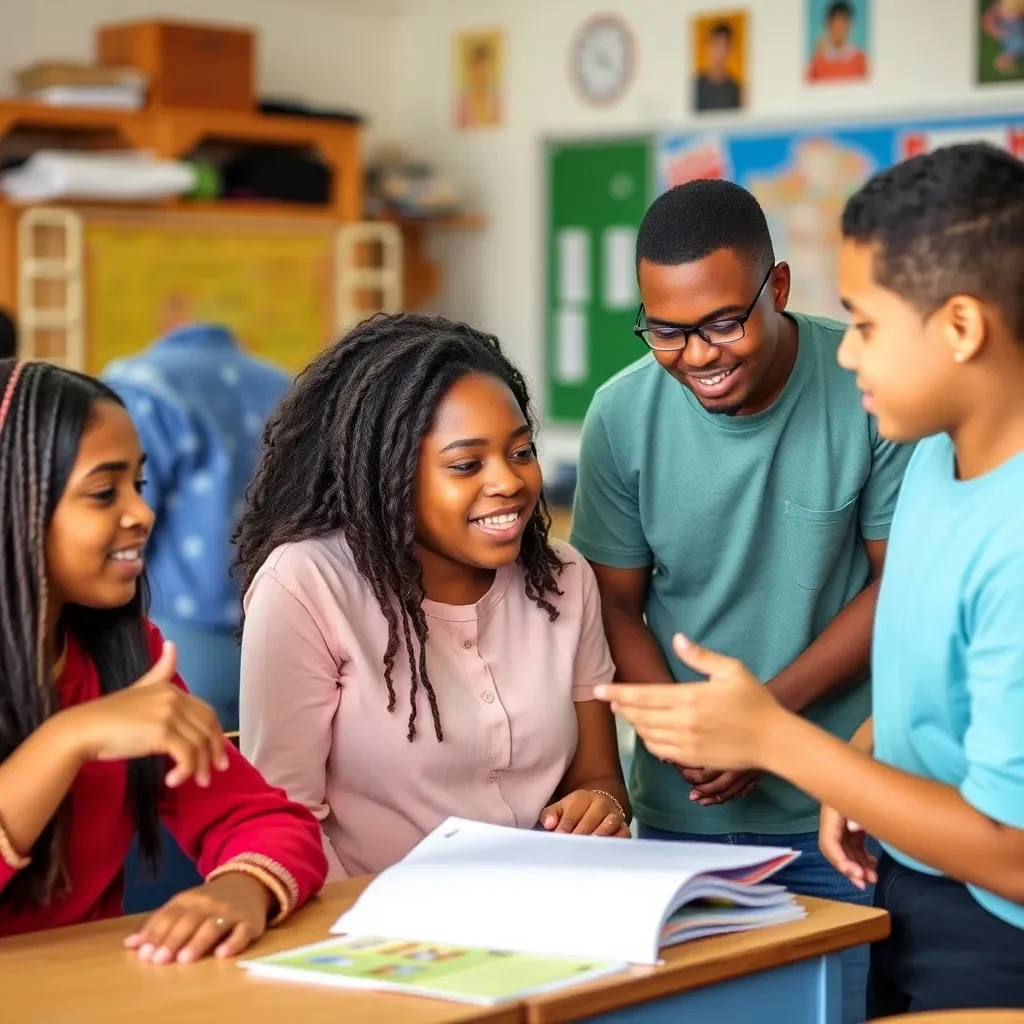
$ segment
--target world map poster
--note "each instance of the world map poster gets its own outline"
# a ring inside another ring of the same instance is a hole
[[[737,182],[758,197],[768,220],[778,259],[789,262],[792,272],[791,307],[812,314],[842,317],[836,288],[841,212],[847,197],[876,172],[909,157],[954,143],[985,140],[1024,158],[1024,118],[1023,114],[928,120],[800,127],[787,130],[684,133],[666,133],[657,140],[656,168],[658,193],[695,178],[721,177]]]

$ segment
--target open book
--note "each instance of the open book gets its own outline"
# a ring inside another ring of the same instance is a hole
[[[378,876],[331,931],[351,937],[387,936],[395,939],[608,962],[657,963],[661,947],[712,934],[749,929],[801,918],[805,912],[785,889],[763,882],[799,855],[791,849],[695,843],[611,839],[521,830],[450,817],[402,860]]]

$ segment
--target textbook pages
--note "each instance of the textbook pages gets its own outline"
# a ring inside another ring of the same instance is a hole
[[[749,929],[799,919],[805,912],[784,888],[763,882],[799,855],[791,849],[645,840],[608,839],[517,829],[450,817],[398,863],[378,875],[331,930],[353,938],[379,936],[421,942],[559,957],[655,964],[662,947],[702,936]]]
[[[625,968],[627,964],[557,958],[540,958],[524,954],[442,946],[426,943],[367,938],[339,938],[241,963],[251,975],[276,980],[293,980],[351,988],[396,992],[488,1006],[545,993],[571,985],[580,984]]]

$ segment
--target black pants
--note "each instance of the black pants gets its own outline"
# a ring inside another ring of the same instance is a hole
[[[891,937],[871,947],[867,1003],[869,1019],[911,1012],[977,1008],[1024,1008],[1024,931],[985,911],[961,883],[912,871],[886,855],[881,860],[874,904],[890,912],[892,923]]]

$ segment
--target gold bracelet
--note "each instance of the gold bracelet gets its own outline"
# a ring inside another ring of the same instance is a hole
[[[628,820],[622,804],[610,793],[603,790],[596,789],[590,791],[598,795],[600,795],[610,800],[615,806],[624,823],[628,824]]]

